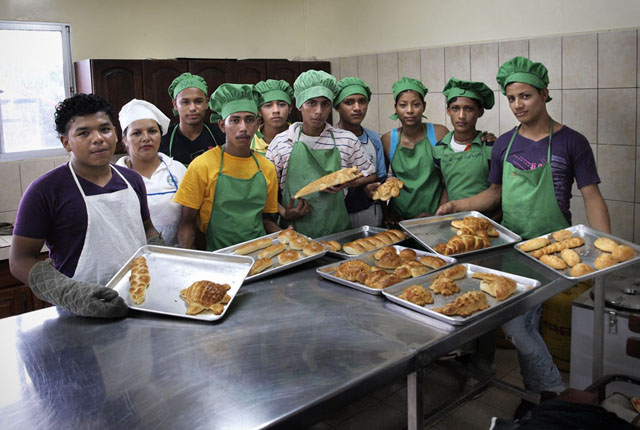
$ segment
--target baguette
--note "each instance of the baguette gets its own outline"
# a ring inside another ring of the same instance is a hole
[[[317,192],[322,191],[330,187],[340,185],[351,181],[362,176],[357,167],[348,167],[350,168],[345,168],[321,177],[301,188],[294,196],[295,199]]]
[[[261,258],[257,260],[256,260],[253,265],[249,273],[248,272],[248,276],[252,276],[254,275],[262,272],[268,268],[272,266],[272,259],[270,258]]]
[[[367,251],[366,250],[363,245],[360,244],[356,242],[352,242],[346,243],[343,245],[343,249],[347,254],[352,255],[358,255],[363,253]]]
[[[272,239],[268,238],[264,238],[256,240],[247,243],[235,249],[235,253],[241,255],[246,255],[269,246],[272,245]]]

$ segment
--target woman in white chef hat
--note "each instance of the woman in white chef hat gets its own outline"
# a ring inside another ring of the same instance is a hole
[[[119,159],[116,164],[133,169],[141,175],[146,187],[148,204],[152,222],[155,227],[160,233],[167,245],[171,246],[177,244],[177,229],[181,215],[181,206],[172,200],[186,171],[185,166],[162,153],[158,152],[162,135],[166,134],[170,121],[155,105],[143,100],[134,99],[123,106],[119,114],[119,120],[123,134],[123,142],[127,148],[129,155]]]

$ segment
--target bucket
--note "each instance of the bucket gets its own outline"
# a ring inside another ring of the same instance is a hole
[[[580,283],[555,296],[543,303],[542,310],[542,316],[541,333],[554,362],[560,371],[569,372],[570,368],[571,326],[571,316],[572,304],[575,299],[591,287],[590,283]]]

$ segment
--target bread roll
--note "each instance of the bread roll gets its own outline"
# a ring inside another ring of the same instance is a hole
[[[301,250],[308,244],[308,240],[303,236],[299,235],[297,237],[293,238],[289,241],[289,247],[294,250]]]
[[[571,268],[570,272],[570,276],[573,277],[579,277],[593,272],[594,270],[592,267],[587,264],[583,263],[579,263],[577,264]]]
[[[348,167],[321,177],[301,188],[294,196],[295,199],[317,192],[324,190],[330,187],[343,184],[362,176],[357,167]]]
[[[272,245],[272,238],[260,238],[262,239],[255,240],[247,243],[235,249],[235,253],[241,255],[246,255],[269,246]]]
[[[446,262],[442,259],[437,257],[429,256],[424,256],[420,257],[419,262],[428,267],[433,269],[437,269],[446,265]]]
[[[335,241],[336,240],[333,240],[329,241],[322,241],[318,242],[328,247],[329,250],[333,252],[337,252],[341,250],[343,248],[342,247],[339,242]]]
[[[398,254],[402,260],[416,260],[417,258],[417,254],[414,250],[409,248],[406,248],[401,250]]]
[[[386,288],[402,281],[403,279],[394,274],[389,273],[385,271],[377,271],[370,274],[365,281],[365,285],[372,288],[381,289]]]
[[[371,240],[368,238],[362,238],[356,240],[357,243],[364,247],[367,252],[372,251],[378,248],[375,242]]]
[[[423,306],[427,304],[431,304],[434,303],[434,300],[430,293],[423,286],[419,285],[412,285],[403,290],[402,292],[398,297],[404,300],[406,300],[419,306]]]
[[[566,249],[562,250],[560,255],[561,257],[569,267],[572,267],[581,262],[580,256],[573,250],[571,249]]]
[[[598,249],[602,251],[609,252],[613,252],[613,251],[618,244],[618,243],[611,239],[606,237],[600,237],[594,241],[594,246]]]
[[[290,250],[286,250],[278,255],[278,260],[280,265],[284,265],[295,261],[299,259],[299,255],[296,251]]]
[[[502,301],[515,292],[517,285],[516,281],[510,278],[489,273],[476,272],[471,276],[476,279],[481,279],[480,289],[485,292],[496,298],[497,300]]]
[[[559,270],[563,270],[567,268],[567,266],[563,259],[554,255],[544,255],[540,257],[540,261],[545,264],[555,269]]]
[[[406,234],[400,230],[396,229],[391,229],[386,232],[387,233],[389,233],[395,236],[397,240],[397,241],[401,241],[405,239],[406,239]]]
[[[257,260],[256,260],[250,270],[248,276],[252,276],[262,272],[268,268],[272,266],[272,259],[270,258],[261,258]]]
[[[614,265],[618,263],[618,260],[608,253],[603,253],[596,258],[594,262],[594,267],[598,270],[600,270]]]
[[[572,248],[578,247],[584,245],[584,240],[580,237],[572,237],[572,238],[553,243],[540,249],[531,252],[530,255],[535,258],[539,258],[543,255],[551,254],[562,251],[563,249]]]
[[[281,243],[277,243],[270,246],[266,248],[261,250],[258,255],[258,258],[261,259],[271,258],[287,249],[286,245],[285,245]]]
[[[337,268],[335,272],[335,276],[349,281],[353,281],[363,283],[365,282],[366,278],[371,271],[371,266],[360,260],[351,260],[340,264]]]
[[[376,234],[375,237],[377,238],[385,244],[383,245],[390,245],[398,241],[395,235],[387,231]]]
[[[379,250],[374,254],[374,259],[379,260],[386,254],[397,254],[396,248],[389,246],[385,247],[384,247]]]
[[[520,246],[520,250],[525,252],[529,252],[543,247],[549,245],[550,241],[548,238],[543,237],[539,237],[523,242]]]
[[[302,250],[302,251],[305,256],[309,256],[314,255],[321,252],[325,249],[320,243],[314,241],[310,241],[307,245],[306,244]]]
[[[293,239],[298,236],[298,233],[296,232],[291,228],[287,228],[279,233],[278,238],[279,242],[282,243],[287,244]]]
[[[385,253],[378,261],[377,259],[376,265],[383,268],[390,269],[394,269],[402,264],[402,261],[398,254],[394,253]]]
[[[440,279],[445,277],[454,280],[461,279],[465,277],[467,273],[467,269],[466,266],[461,265],[457,265],[443,271],[439,276]]]
[[[635,258],[635,251],[630,246],[624,245],[618,245],[613,249],[612,254],[613,257],[620,262],[629,260]]]
[[[569,239],[574,235],[568,230],[560,230],[552,233],[552,238],[557,241],[560,241]]]
[[[452,279],[445,277],[440,278],[439,276],[429,287],[435,294],[442,294],[443,296],[447,296],[461,292],[459,287]]]
[[[366,250],[363,245],[360,244],[356,242],[350,242],[343,245],[343,249],[347,254],[352,255],[358,255],[363,253],[367,251]]]

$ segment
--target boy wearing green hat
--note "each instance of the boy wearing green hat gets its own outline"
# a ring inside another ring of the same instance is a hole
[[[168,89],[169,94],[172,99],[174,115],[178,115],[179,119],[178,123],[169,127],[168,132],[163,136],[159,151],[181,162],[186,166],[195,158],[207,150],[224,143],[224,135],[220,130],[217,125],[204,123],[208,100],[208,90],[206,82],[202,77],[188,73],[183,73],[172,82]]]
[[[346,230],[351,226],[344,199],[345,193],[340,191],[347,187],[363,185],[375,179],[375,167],[366,156],[358,139],[353,133],[334,127],[327,123],[338,87],[335,77],[323,71],[310,70],[301,74],[294,83],[296,106],[301,112],[303,121],[294,123],[285,131],[277,135],[270,144],[266,155],[275,165],[283,203],[280,214],[285,224],[292,224],[295,230],[312,237],[318,237]],[[300,188],[323,176],[346,167],[357,167],[364,176],[339,187],[333,187],[321,192],[312,194],[295,202],[292,197]]]
[[[445,86],[443,92],[446,99],[448,114],[454,129],[433,147],[433,155],[436,166],[441,172],[449,199],[454,200],[472,196],[488,188],[489,186],[488,176],[493,143],[482,141],[483,132],[476,129],[477,120],[483,115],[485,109],[491,109],[494,104],[494,92],[482,82],[463,81],[452,77]]]
[[[472,197],[448,202],[439,209],[437,214],[474,210],[485,211],[502,206],[504,225],[524,238],[528,239],[569,227],[571,223],[570,203],[572,183],[575,179],[583,197],[589,224],[596,229],[610,233],[610,222],[607,208],[598,188],[599,179],[593,153],[587,139],[579,133],[553,120],[547,112],[546,103],[551,100],[548,88],[549,80],[545,66],[523,57],[516,57],[501,65],[497,75],[497,80],[509,103],[510,108],[520,123],[515,129],[500,136],[493,147],[488,189]],[[504,324],[502,329],[518,350],[521,371],[526,389],[540,394],[543,401],[564,389],[561,377],[539,333],[540,306]],[[524,400],[515,412],[516,418],[522,417],[533,404]]]
[[[196,236],[195,225],[205,234],[207,250],[211,251],[262,236],[280,229],[271,219],[269,214],[277,213],[277,181],[274,167],[265,157],[250,150],[251,141],[258,126],[258,106],[262,98],[253,85],[241,84],[222,84],[211,97],[211,109],[221,115],[218,125],[226,137],[226,145],[209,150],[194,160],[189,166],[176,194],[174,201],[184,206],[178,232],[180,247],[193,248]]]
[[[287,120],[290,113],[293,95],[293,90],[289,84],[283,80],[274,80],[270,79],[256,83],[256,89],[262,96],[262,103],[259,107],[259,112],[262,122],[252,140],[251,149],[265,156],[268,147],[275,136],[288,128],[289,124]]]
[[[419,217],[434,213],[442,201],[446,201],[446,194],[443,190],[442,180],[433,160],[433,147],[448,133],[448,129],[442,125],[422,122],[423,114],[426,107],[425,99],[428,89],[417,79],[403,77],[392,86],[395,102],[395,112],[390,118],[400,120],[402,126],[384,134],[382,140],[384,151],[393,174],[405,184],[399,196],[390,200],[389,208],[391,213],[385,215],[387,224],[393,224],[402,219]]]
[[[383,149],[379,133],[361,126],[366,116],[371,95],[371,91],[368,85],[360,79],[353,77],[346,77],[338,82],[338,92],[334,102],[334,107],[338,112],[340,119],[338,124],[339,128],[350,131],[357,136],[367,157],[372,164],[376,166],[376,178],[377,182],[383,182],[387,176]],[[366,196],[365,187],[349,187],[345,202],[353,228],[366,225],[377,226],[381,224],[383,214],[379,202],[375,202]]]

